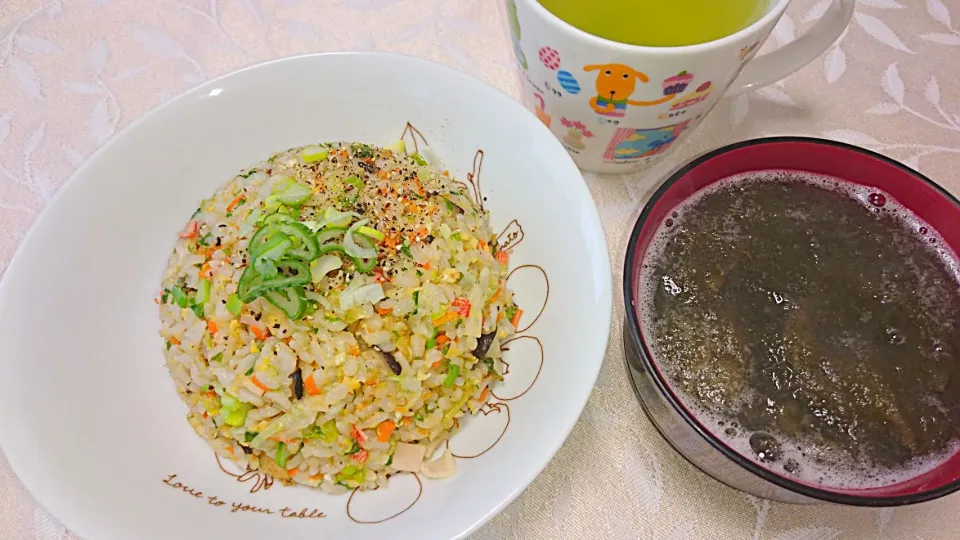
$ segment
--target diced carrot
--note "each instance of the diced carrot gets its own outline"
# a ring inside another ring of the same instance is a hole
[[[431,268],[431,263],[428,261],[420,265],[423,269],[428,270]]]
[[[414,178],[414,180],[413,181],[416,187],[417,191],[420,196],[425,196],[425,191],[418,179]]]
[[[485,387],[482,392],[478,399],[480,402],[484,402],[486,399],[489,389],[489,387]]]
[[[410,213],[417,213],[421,210],[420,209],[415,203],[411,202],[405,206],[405,209]]]
[[[488,246],[487,242],[482,239],[478,239],[478,245],[480,249],[485,250],[486,250]]]
[[[299,469],[297,468],[291,468],[293,469],[289,469],[287,472],[290,477],[294,477],[299,471]]]
[[[507,265],[510,257],[509,251],[500,250],[495,255],[495,259],[503,265]]]
[[[523,309],[517,309],[517,310],[510,322],[515,328],[518,327],[518,324],[523,313]]]
[[[444,333],[440,333],[435,339],[436,344],[439,345],[443,345],[451,341],[449,337]]]
[[[267,392],[272,391],[255,377],[257,376],[254,376],[250,378],[254,385],[261,389],[265,392]]]
[[[212,335],[217,333],[218,329],[217,323],[213,320],[209,320],[207,323],[207,327],[210,334]]]
[[[325,474],[321,473],[317,473],[319,474],[311,476],[308,478],[312,481],[318,481],[323,479]]]
[[[179,345],[182,343],[181,342],[177,337],[173,336],[172,335],[169,339],[170,342],[175,345]]]
[[[398,243],[396,239],[391,236],[385,236],[383,243],[392,249],[396,247],[397,243]]]
[[[377,431],[377,441],[383,443],[388,442],[391,434],[396,429],[396,424],[391,420],[386,420],[379,424]]]
[[[232,446],[227,446],[226,449],[234,458],[236,457],[234,449],[233,450]]]
[[[460,316],[458,312],[454,311],[449,311],[444,314],[432,320],[435,327],[437,327],[449,322],[456,320]]]
[[[160,302],[160,298],[159,297],[155,297],[154,300],[155,304],[158,304],[158,306]]]
[[[308,394],[309,395],[319,395],[320,391],[315,382],[313,375],[312,374],[304,379],[304,387]]]
[[[228,213],[232,211],[244,198],[242,195],[238,195],[230,202],[226,208],[226,212]]]
[[[444,170],[442,174],[444,175],[442,176],[448,177],[450,175],[449,170]]]
[[[362,464],[366,462],[369,456],[368,452],[366,450],[362,449],[352,455],[353,459],[357,461]]]
[[[456,311],[460,316],[465,317],[469,317],[471,307],[471,303],[468,299],[460,297],[456,297],[452,303],[452,307],[454,307]]]
[[[212,273],[211,266],[209,261],[205,262],[204,262],[201,268],[199,273],[201,277],[208,277],[213,274]]]
[[[501,282],[498,288],[490,298],[487,303],[489,304],[495,302],[502,295],[504,290],[504,286],[503,282]]]
[[[408,426],[411,423],[412,419],[412,418],[408,416],[409,417],[404,417],[401,422],[404,426]]]
[[[254,336],[261,341],[266,340],[269,335],[268,331],[265,326],[259,324],[249,325],[249,327]]]
[[[438,362],[434,362],[431,367],[434,368],[438,368],[442,365],[442,361],[436,361]]]
[[[358,346],[355,345],[349,349],[348,353],[353,356],[358,356],[361,352],[361,351]]]
[[[499,323],[504,317],[504,313],[502,310],[498,312],[497,319],[497,323]]]
[[[387,308],[377,307],[377,313],[380,315],[389,315],[394,310],[391,308]]]

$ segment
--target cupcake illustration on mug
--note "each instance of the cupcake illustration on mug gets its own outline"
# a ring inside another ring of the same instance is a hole
[[[663,96],[669,96],[679,94],[685,90],[693,80],[694,76],[686,71],[682,71],[674,76],[668,78],[663,81]]]
[[[562,142],[569,148],[577,150],[585,149],[584,138],[590,138],[595,135],[580,121],[572,121],[562,116],[561,121],[562,125],[567,128],[567,132],[562,139]]]
[[[689,107],[702,102],[706,99],[713,90],[713,86],[711,82],[707,81],[698,86],[695,91],[679,97],[677,101],[673,103],[670,109],[673,110],[677,110]]]

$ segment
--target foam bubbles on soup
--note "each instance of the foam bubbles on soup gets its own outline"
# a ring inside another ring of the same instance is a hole
[[[788,171],[770,171],[730,177],[694,195],[663,221],[644,259],[640,280],[642,326],[652,354],[681,400],[719,437],[735,450],[772,470],[804,482],[839,488],[876,487],[901,482],[936,467],[960,448],[960,266],[955,255],[934,230],[884,192],[832,178]]]

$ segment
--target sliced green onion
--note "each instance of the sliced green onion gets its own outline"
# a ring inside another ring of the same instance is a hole
[[[341,470],[341,472],[337,474],[335,478],[338,484],[346,486],[345,482],[350,482],[355,484],[358,486],[365,481],[366,475],[365,469],[350,465]]]
[[[278,222],[296,222],[297,220],[292,216],[282,212],[278,211],[268,215],[264,218],[263,223],[266,224]]]
[[[401,247],[401,252],[407,256],[411,258],[413,258],[412,251],[411,253],[409,241],[405,240]]]
[[[200,305],[202,305],[209,301],[210,295],[210,290],[211,284],[208,279],[200,279],[198,283],[197,293],[195,298],[195,302]]]
[[[232,294],[227,298],[226,309],[234,315],[239,315],[243,308],[244,304],[239,298],[236,294]]]
[[[323,228],[330,227],[339,227],[343,228],[347,227],[354,217],[359,217],[359,215],[354,212],[341,212],[333,207],[329,207],[324,211]]]
[[[330,420],[320,426],[320,430],[324,440],[329,443],[334,443],[339,435],[335,420]]]
[[[310,187],[300,183],[289,177],[284,176],[277,179],[271,192],[273,197],[278,201],[284,204],[295,206],[302,204],[311,197],[313,193]]]
[[[277,212],[268,217],[264,224],[254,235],[249,244],[248,250],[251,257],[255,260],[261,257],[271,260],[276,260],[285,254],[308,262],[314,260],[319,254],[319,244],[311,229],[287,215]],[[290,245],[285,244],[284,239],[289,239]]]
[[[251,432],[247,431],[244,435],[244,441],[247,443],[251,442],[257,435],[257,433],[255,432]]]
[[[329,254],[322,256],[310,264],[311,276],[312,283],[317,283],[323,279],[329,272],[341,268],[343,261],[336,255]]]
[[[379,242],[385,239],[385,235],[379,231],[373,228],[365,226],[362,226],[357,229],[357,232],[361,234],[371,238]]]
[[[290,287],[280,290],[273,290],[267,291],[262,295],[265,299],[278,308],[291,319],[296,320],[302,318],[305,313],[307,304],[305,295],[301,287]]]
[[[433,336],[426,341],[425,347],[427,350],[432,349],[436,346],[436,340]]]
[[[372,240],[365,236],[359,235],[352,237],[357,245],[362,249],[373,252],[373,255],[369,257],[352,257],[356,270],[362,273],[369,273],[376,266],[377,262],[376,250]]]
[[[219,362],[222,360],[223,354],[222,352],[219,352],[210,359],[210,362]]]
[[[354,441],[352,445],[351,449],[344,453],[344,455],[351,455],[355,454],[359,452],[361,448],[360,447],[356,441]]]
[[[460,367],[455,364],[450,364],[448,367],[448,371],[443,384],[447,388],[452,387],[460,372]]]
[[[405,141],[401,139],[394,143],[386,147],[396,153],[404,153],[406,148]]]
[[[248,244],[248,253],[251,259],[259,258],[264,251],[274,248],[284,240],[285,235],[275,227],[267,224],[263,224],[265,225],[258,229]],[[292,240],[290,245],[292,247]]]
[[[361,220],[351,226],[345,234],[343,244],[346,251],[350,256],[354,257],[367,259],[372,258],[376,258],[377,254],[376,250],[370,242],[366,242],[364,246],[359,243],[364,236],[357,237],[353,234],[365,224],[366,220]]]
[[[419,153],[415,153],[410,155],[410,156],[417,164],[421,166],[425,166],[429,164],[427,162]]]
[[[341,243],[346,230],[342,228],[332,228],[322,230],[315,235],[319,246],[319,252],[321,255],[332,251],[346,253]]]
[[[224,422],[233,427],[239,427],[245,424],[247,414],[253,408],[252,404],[240,401],[230,394],[223,394],[220,399],[221,403],[221,407],[220,414],[224,416]]]
[[[275,461],[281,468],[285,468],[289,455],[284,442],[279,442],[275,456]]]
[[[328,155],[329,151],[326,149],[319,146],[307,146],[301,152],[301,157],[305,163],[315,163],[324,160]]]
[[[204,309],[203,304],[195,303],[190,306],[190,307],[193,311],[197,317],[202,319],[204,316]]]
[[[182,289],[178,286],[175,285],[170,289],[173,301],[178,307],[185,308],[189,304],[189,299]]]
[[[362,189],[364,185],[362,180],[358,176],[352,175],[344,179],[344,183],[350,185],[354,187],[358,190]]]
[[[313,232],[307,226],[295,221],[278,224],[277,227],[290,237],[294,242],[294,247],[289,253],[290,256],[298,258],[308,262],[316,259],[319,254],[319,245]]]
[[[248,303],[259,297],[268,291],[305,285],[310,282],[310,269],[304,262],[290,258],[284,258],[277,263],[278,271],[283,271],[283,275],[272,279],[266,279],[255,271],[251,266],[247,267],[239,280],[237,294],[241,301]]]

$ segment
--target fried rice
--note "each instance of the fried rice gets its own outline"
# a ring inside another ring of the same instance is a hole
[[[520,313],[506,284],[508,252],[499,251],[487,213],[470,198],[467,187],[432,167],[420,154],[356,143],[333,143],[290,149],[241,172],[201,204],[179,235],[157,298],[167,367],[186,406],[189,424],[220,455],[243,469],[260,470],[288,484],[300,483],[334,493],[385,486],[390,475],[409,470],[433,479],[454,474],[454,460],[443,444],[457,429],[462,416],[477,412],[487,398],[491,384],[502,379],[501,344],[514,333]]]

